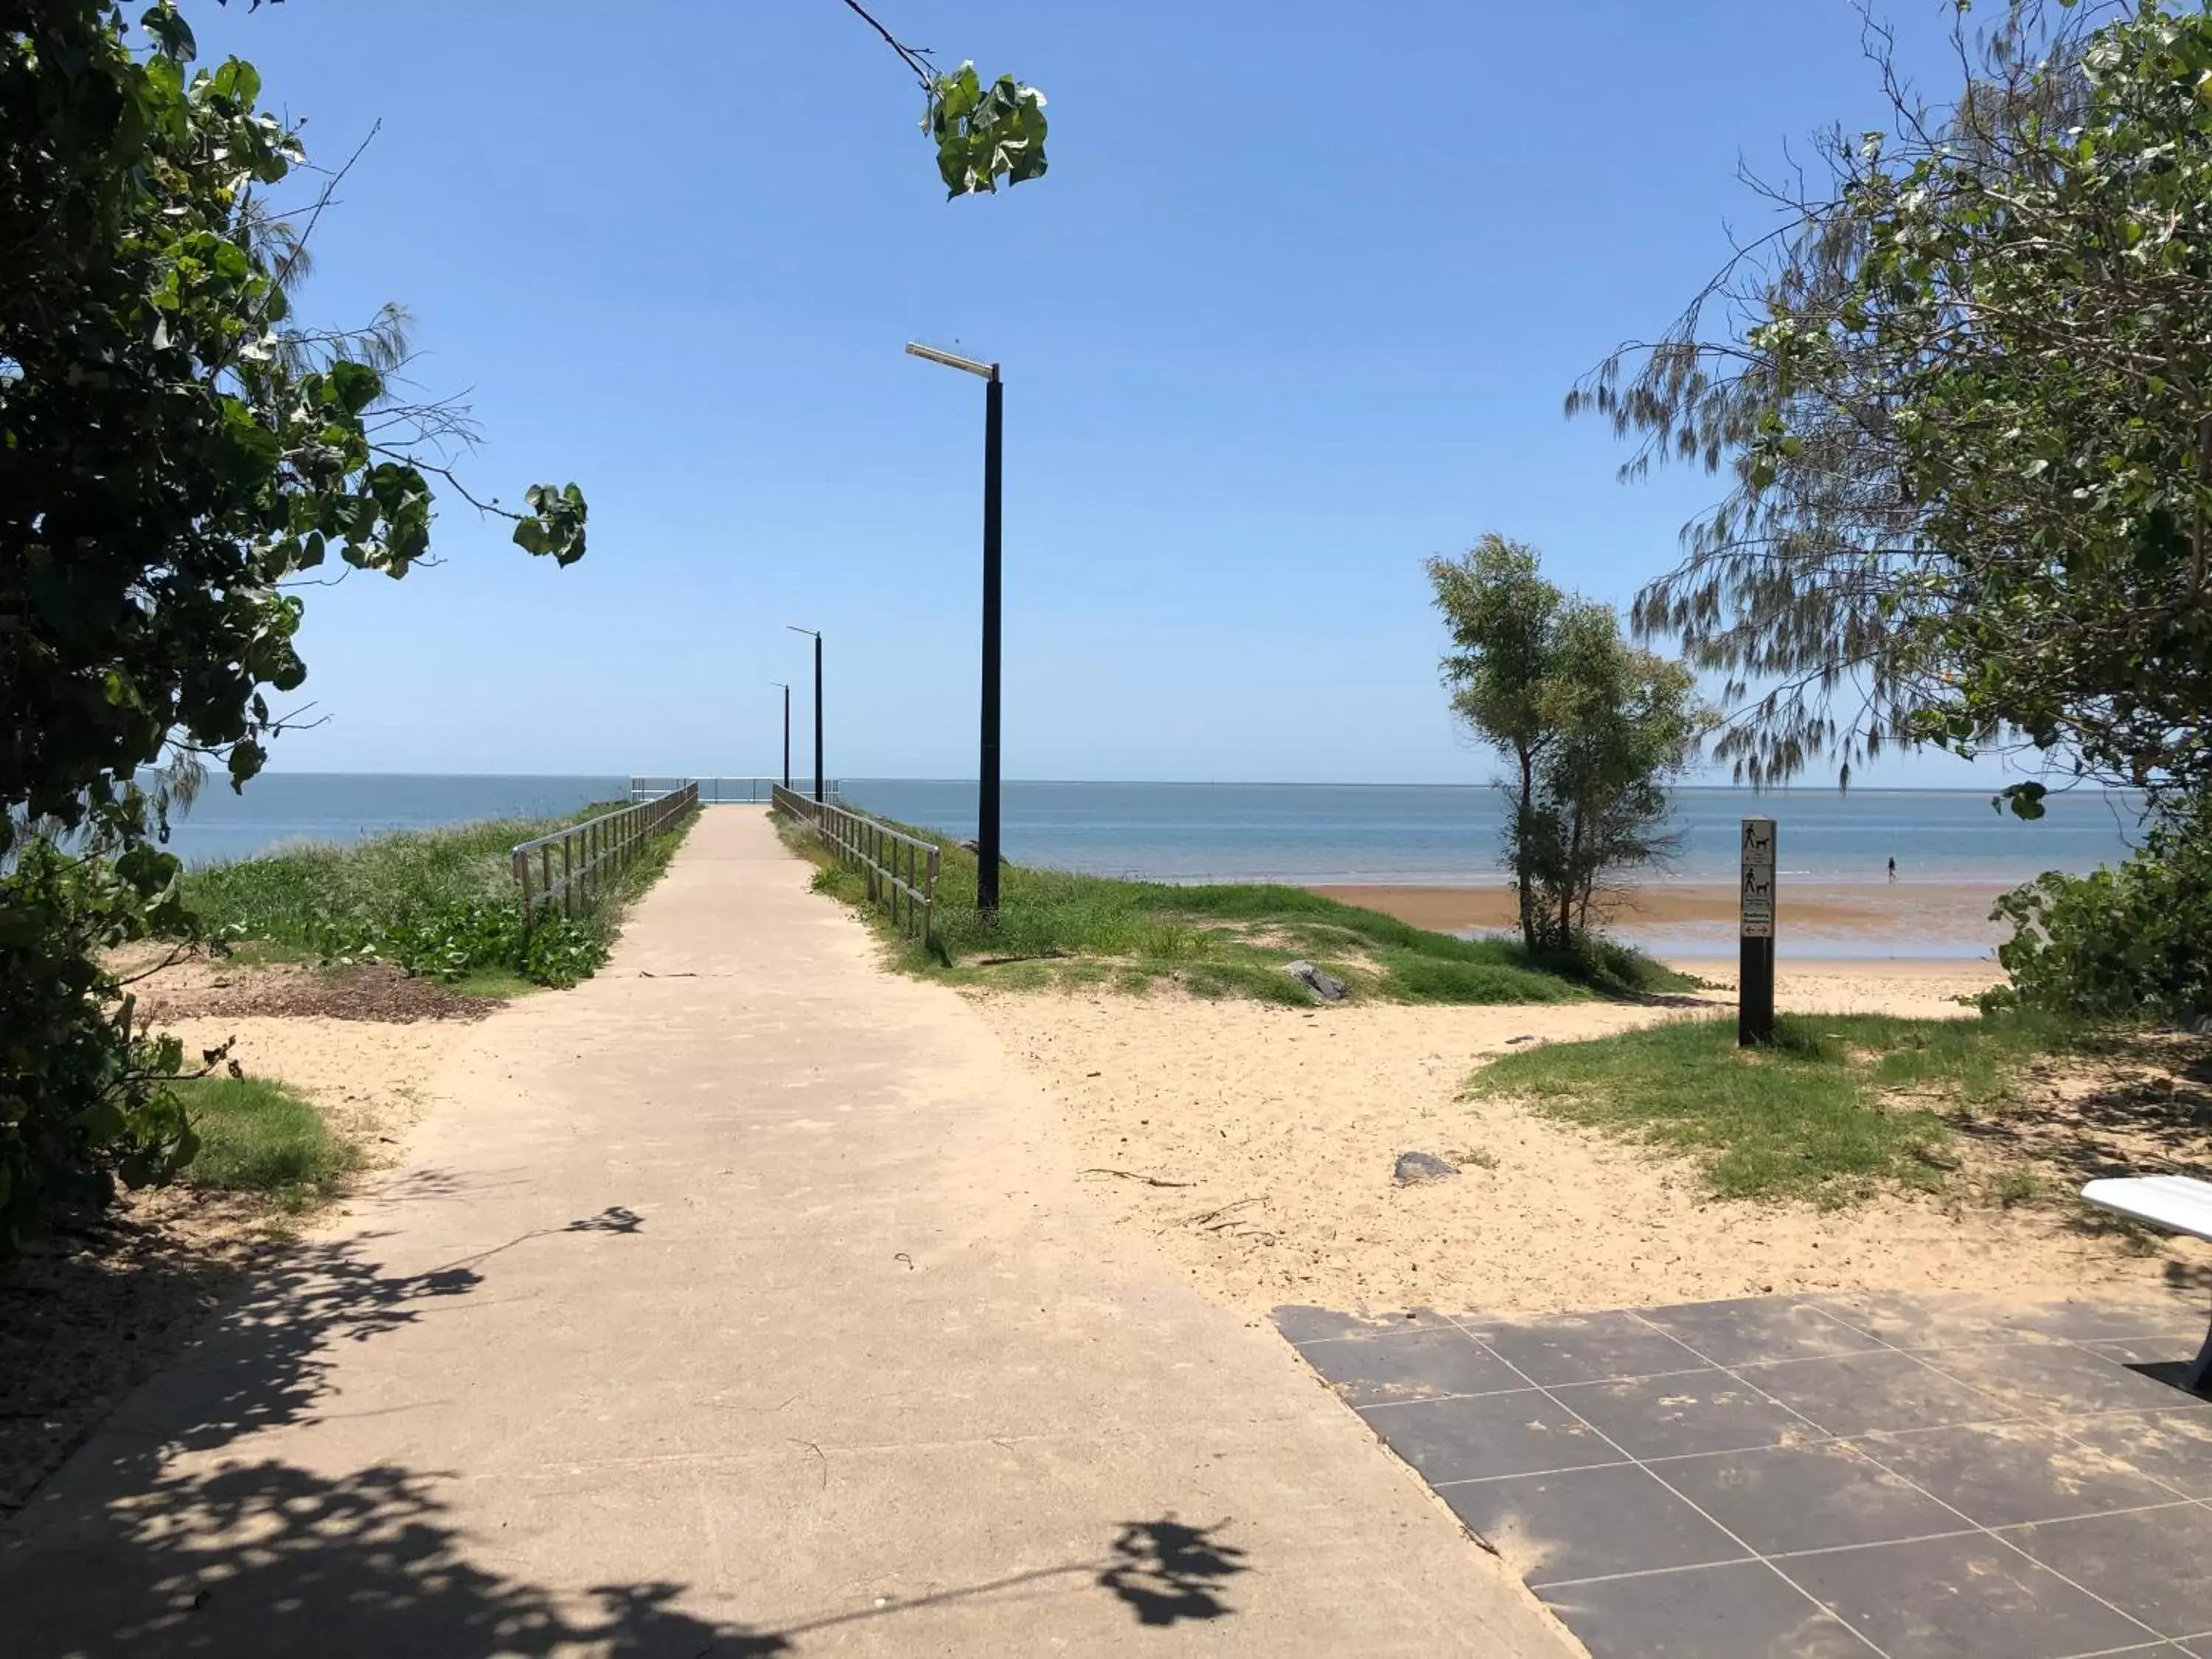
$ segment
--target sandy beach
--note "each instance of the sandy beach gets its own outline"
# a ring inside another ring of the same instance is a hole
[[[1667,1006],[1596,1001],[1534,1007],[1360,1005],[1310,1012],[1179,995],[978,994],[1006,1048],[1051,1088],[1098,1198],[1168,1252],[1202,1288],[1258,1316],[1284,1302],[1384,1310],[1427,1306],[1458,1312],[1544,1312],[1779,1292],[1970,1290],[2029,1298],[2154,1294],[2212,1274],[2212,1250],[2187,1242],[2133,1242],[2087,1225],[2063,1177],[2052,1180],[2046,1201],[2008,1207],[1990,1200],[1990,1183],[2016,1154],[1971,1136],[1942,1195],[1895,1192],[1846,1208],[1716,1200],[1692,1164],[1546,1117],[1514,1101],[1462,1098],[1464,1080],[1486,1060],[1534,1042],[1573,1040],[1732,1007],[1732,983]],[[1970,963],[1809,962],[1786,966],[1777,983],[1782,1006],[1797,1011],[1972,1018],[1960,1000],[1994,981],[1993,970]],[[2154,1140],[2060,1112],[2046,1127],[2071,1158],[2104,1158],[2148,1169],[2191,1167],[2211,1152],[2203,1135]],[[1428,1151],[1459,1165],[1458,1176],[1425,1187],[1395,1186],[1393,1161],[1404,1150]],[[2157,1065],[2112,1080],[2124,1087],[2162,1087]],[[1723,964],[1684,962],[1685,968],[1732,982]]]
[[[1968,960],[1983,955],[2004,935],[2004,927],[1989,921],[1989,912],[2003,887],[1903,880],[1894,883],[1779,883],[1776,929],[1786,951],[1793,939],[1874,951],[1885,944]],[[1702,945],[1701,956],[1734,933],[1741,896],[1733,884],[1661,884],[1636,888],[1606,906],[1607,926],[1624,936],[1672,954]],[[1445,932],[1512,928],[1518,920],[1513,892],[1503,884],[1486,886],[1327,885],[1311,890],[1334,899],[1382,912],[1415,926]]]

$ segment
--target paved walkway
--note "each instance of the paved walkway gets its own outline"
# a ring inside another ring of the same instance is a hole
[[[1418,1313],[1382,1320],[1300,1308],[1278,1310],[1279,1325],[1315,1368],[1531,1585],[1600,1659],[2212,1659],[2212,1405],[2179,1386],[2202,1337],[2203,1310],[2193,1297],[2036,1304],[1970,1295],[1786,1295],[1513,1321]]]
[[[1111,1230],[1079,1188],[1050,1107],[954,994],[880,973],[864,932],[818,897],[755,812],[710,810],[602,975],[572,994],[526,999],[486,1022],[447,1078],[404,1165],[121,1413],[34,1499],[0,1550],[0,1647],[10,1655],[652,1656],[1030,1654],[1443,1655],[1551,1659],[1571,1650],[1529,1597],[1268,1332],[1199,1299],[1139,1241]]]

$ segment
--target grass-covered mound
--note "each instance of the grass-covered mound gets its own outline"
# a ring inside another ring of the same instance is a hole
[[[1429,931],[1293,886],[1233,884],[1180,886],[1002,865],[1000,916],[989,922],[975,908],[976,858],[960,846],[933,836],[944,848],[931,944],[893,935],[899,961],[918,972],[1010,988],[1111,983],[1133,991],[1170,980],[1201,996],[1241,995],[1291,1004],[1310,1004],[1312,994],[1283,970],[1291,960],[1305,959],[1345,982],[1352,997],[1422,1003],[1534,1003],[1686,989],[1697,982],[1627,946],[1600,942],[1577,956],[1534,960],[1515,940],[1468,939]],[[817,889],[866,908],[866,878],[834,863],[806,825],[785,823],[787,840],[821,866]]]

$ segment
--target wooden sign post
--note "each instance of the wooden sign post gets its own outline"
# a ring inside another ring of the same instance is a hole
[[[1745,1047],[1769,1045],[1774,1037],[1776,825],[1771,818],[1747,818],[1742,821],[1739,1008],[1739,1044]]]

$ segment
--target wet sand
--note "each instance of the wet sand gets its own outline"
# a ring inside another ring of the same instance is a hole
[[[1777,935],[1786,945],[1792,934],[1820,939],[1923,946],[1962,959],[1980,956],[2004,933],[1987,915],[2003,887],[1915,882],[1794,884],[1784,880],[1778,893]],[[1621,894],[1607,905],[1607,925],[1668,955],[1713,954],[1734,935],[1741,896],[1733,884],[1648,885]],[[1513,928],[1517,920],[1512,890],[1501,884],[1491,886],[1328,885],[1311,890],[1331,898],[1382,912],[1415,926],[1441,931]]]

